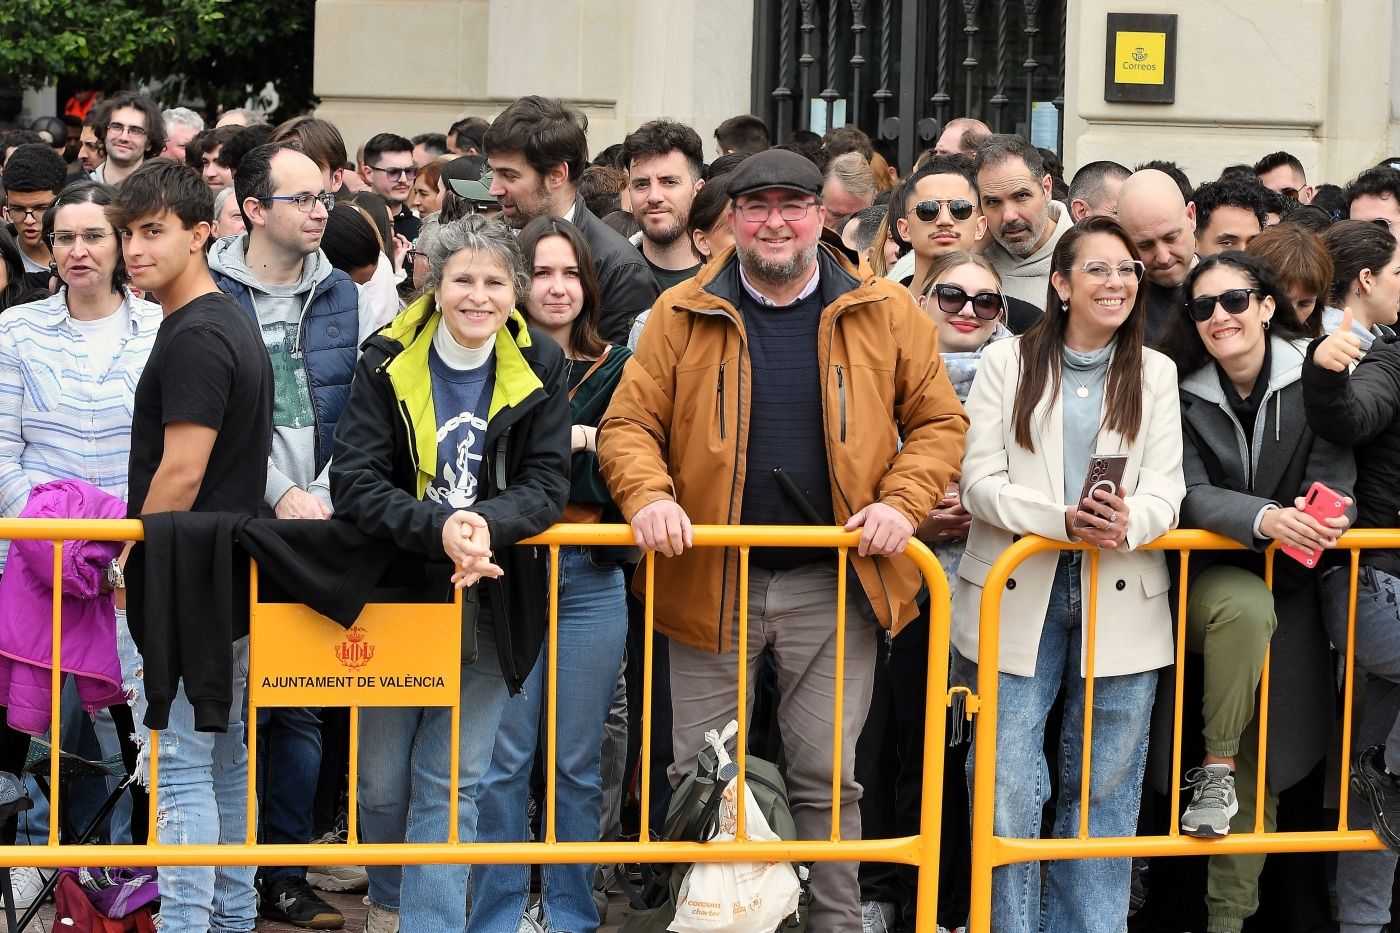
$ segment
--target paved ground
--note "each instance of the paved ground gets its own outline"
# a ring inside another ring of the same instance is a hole
[[[367,909],[362,900],[364,894],[337,894],[323,893],[323,897],[345,915],[346,919],[344,930],[348,933],[363,933]],[[619,927],[626,908],[626,900],[618,895],[614,895],[609,913],[608,923],[600,928],[600,933],[614,933]],[[55,930],[54,911],[51,905],[40,911],[39,925],[31,926],[30,930],[39,931]],[[259,933],[290,933],[299,929],[292,926],[260,920],[256,928]]]

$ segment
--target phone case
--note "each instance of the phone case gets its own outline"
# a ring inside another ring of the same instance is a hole
[[[1121,482],[1126,467],[1127,457],[1123,455],[1093,455],[1090,459],[1088,468],[1080,496],[1075,505],[1079,505],[1084,499],[1089,498],[1096,489],[1104,488],[1115,494],[1121,493]],[[1083,527],[1083,524],[1076,520],[1073,527]]]
[[[1320,482],[1313,482],[1307,495],[1303,512],[1320,521],[1344,515],[1346,511],[1345,498]],[[1307,567],[1314,568],[1321,557],[1321,550],[1304,549],[1286,545],[1280,548],[1282,552]]]

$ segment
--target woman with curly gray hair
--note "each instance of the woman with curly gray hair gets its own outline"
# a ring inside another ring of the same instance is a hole
[[[459,750],[459,837],[464,844],[476,840],[476,787],[487,768],[507,696],[519,691],[540,653],[547,624],[548,568],[544,550],[511,546],[546,529],[561,517],[570,492],[569,409],[565,358],[556,344],[530,329],[520,310],[530,290],[523,257],[513,235],[499,223],[474,215],[440,226],[427,244],[428,290],[365,345],[338,430],[330,477],[335,512],[370,534],[390,539],[403,551],[422,555],[439,596],[464,588]],[[448,839],[450,708],[385,708],[362,710],[359,801],[363,839],[368,842],[442,842]],[[465,865],[370,866],[368,931],[464,930],[469,868]]]

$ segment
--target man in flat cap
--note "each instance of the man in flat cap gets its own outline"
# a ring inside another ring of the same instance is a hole
[[[778,667],[779,715],[791,806],[800,838],[827,839],[831,828],[838,566],[833,549],[756,547],[749,553],[747,645],[738,645],[740,554],[736,548],[693,548],[692,524],[841,526],[861,532],[859,546],[850,553],[845,646],[840,825],[842,839],[860,838],[859,787],[854,778],[855,745],[868,710],[881,628],[896,633],[916,616],[920,574],[901,550],[959,472],[967,421],[940,362],[935,327],[902,287],[882,279],[860,280],[845,260],[819,242],[824,216],[821,175],[809,159],[777,148],[748,157],[729,177],[735,247],[657,301],[601,426],[596,444],[604,478],[642,547],[656,551],[655,628],[669,638],[674,750],[673,785],[694,762],[707,730],[720,729],[737,715],[737,650],[747,652],[750,694],[760,655],[769,648]],[[817,863],[812,869],[811,930],[856,932],[862,928],[856,863]]]

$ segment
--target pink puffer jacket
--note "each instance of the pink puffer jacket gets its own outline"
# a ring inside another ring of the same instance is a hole
[[[16,541],[12,542],[0,584],[0,705],[6,706],[9,726],[34,735],[45,733],[50,726],[52,650],[53,546],[49,541]],[[122,542],[85,541],[65,542],[62,563],[62,670],[76,678],[78,692],[85,709],[92,711],[125,702],[115,631],[115,610],[112,595],[104,590],[106,567],[122,550]],[[123,501],[79,480],[61,479],[38,485],[32,491],[20,518],[124,518],[127,510]]]

